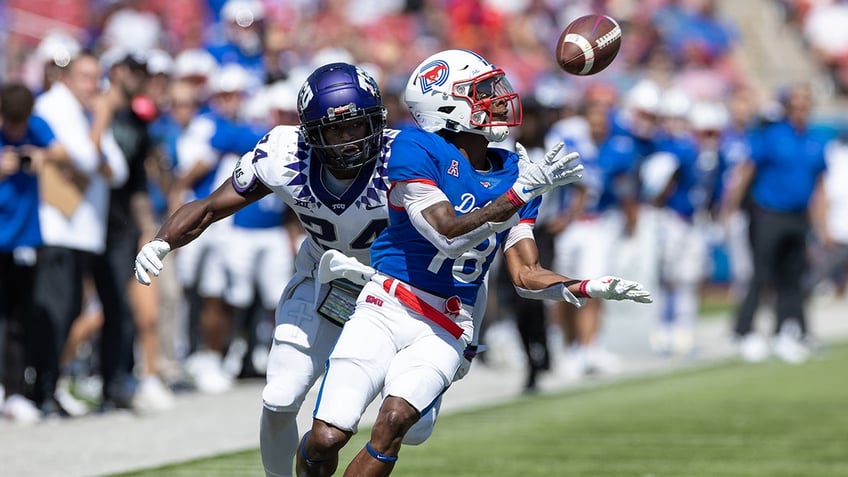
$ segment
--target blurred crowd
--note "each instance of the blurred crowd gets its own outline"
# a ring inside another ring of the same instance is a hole
[[[0,12],[6,30],[0,79],[0,219],[0,305],[2,336],[3,415],[18,422],[34,422],[46,415],[74,416],[123,408],[149,413],[173,406],[173,392],[224,392],[240,377],[262,377],[273,330],[276,301],[291,272],[293,256],[304,234],[283,203],[271,196],[236,214],[173,255],[174,263],[148,288],[132,280],[132,259],[169,213],[187,201],[205,196],[230,176],[236,159],[253,147],[274,124],[298,124],[296,97],[304,78],[316,67],[334,61],[355,62],[380,82],[391,128],[411,125],[401,94],[411,68],[432,52],[446,48],[470,48],[504,69],[523,99],[525,120],[511,135],[536,155],[560,141],[580,153],[586,169],[584,181],[546,196],[536,229],[542,263],[567,276],[625,275],[641,281],[658,295],[651,348],[665,356],[691,358],[698,353],[694,328],[705,283],[724,284],[737,304],[733,336],[744,360],[760,361],[772,353],[796,363],[808,357],[810,344],[803,313],[804,298],[823,282],[843,287],[848,241],[845,187],[848,140],[836,129],[815,125],[810,90],[797,84],[765,96],[751,87],[733,54],[739,43],[736,27],[719,13],[714,0],[528,0],[505,2],[479,0],[326,0],[322,1],[196,0],[8,1]],[[493,267],[486,324],[492,332],[515,317],[528,369],[527,390],[535,389],[538,374],[558,368],[573,378],[617,371],[621,359],[603,344],[603,308],[594,302],[579,310],[519,299]],[[568,76],[557,68],[553,53],[560,32],[572,19],[589,12],[607,13],[621,23],[624,39],[618,58],[606,71],[591,77]],[[750,320],[761,299],[769,300],[776,295],[776,329],[757,334]]]
[[[844,0],[778,0],[786,25],[794,29],[800,34],[805,46],[824,67],[835,90],[842,95],[848,93],[848,33],[843,33],[842,26],[848,18],[848,3]]]

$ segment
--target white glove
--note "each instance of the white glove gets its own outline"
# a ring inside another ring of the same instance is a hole
[[[649,292],[643,289],[640,283],[612,276],[606,276],[598,279],[586,280],[581,284],[581,290],[588,296],[592,298],[599,298],[611,300],[631,300],[640,303],[652,303],[652,299]]]
[[[162,260],[170,251],[170,245],[162,239],[154,239],[144,245],[138,254],[135,261],[135,276],[137,281],[144,285],[150,285],[151,279],[148,273],[153,273],[151,274],[157,277],[163,268]]]
[[[343,278],[359,285],[365,285],[377,271],[371,267],[363,264],[356,259],[348,256],[337,250],[331,250],[324,252],[319,263],[317,274],[317,281],[320,283],[327,283],[333,280]]]
[[[487,346],[482,344],[478,345],[469,344],[464,351],[462,360],[459,367],[455,373],[452,382],[458,381],[465,377],[470,370],[473,359],[480,353],[486,350]]]
[[[557,158],[565,143],[560,142],[547,152],[543,164],[531,161],[527,152],[523,145],[516,143],[515,148],[519,158],[519,174],[511,190],[514,195],[525,204],[534,198],[554,188],[581,180],[584,167],[581,163],[574,166],[573,161],[579,159],[579,154],[575,152],[568,153],[564,156]]]

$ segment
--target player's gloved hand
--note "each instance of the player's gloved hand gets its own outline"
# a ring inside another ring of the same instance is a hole
[[[135,263],[135,277],[142,285],[150,285],[151,279],[149,275],[158,276],[163,268],[162,260],[170,251],[170,245],[162,239],[154,239],[143,246],[136,258]]]
[[[643,289],[640,283],[612,276],[606,276],[598,279],[585,280],[581,283],[580,288],[581,292],[585,295],[592,298],[600,298],[610,300],[631,300],[640,303],[652,303],[652,299],[649,292]]]
[[[558,158],[560,151],[564,148],[564,143],[560,142],[545,154],[544,161],[536,162],[532,161],[523,145],[516,143],[515,148],[519,158],[519,175],[508,194],[515,204],[525,204],[534,198],[553,188],[578,181],[582,178],[583,165],[574,163],[579,157],[578,152],[572,152]]]
[[[325,251],[320,260],[316,277],[318,282],[323,283],[327,283],[333,280],[343,278],[359,285],[365,285],[377,271],[371,267],[363,264],[356,259],[348,256],[337,250],[331,250]]]
[[[487,349],[486,345],[479,345],[469,344],[464,351],[463,356],[464,356],[453,378],[453,382],[459,381],[466,376],[470,369],[473,359],[480,353],[481,353]]]

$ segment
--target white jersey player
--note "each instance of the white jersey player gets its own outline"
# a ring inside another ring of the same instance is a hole
[[[258,143],[252,152],[242,156],[231,177],[207,198],[186,204],[174,213],[162,227],[154,240],[143,247],[136,260],[136,278],[145,284],[162,269],[162,260],[170,250],[184,245],[197,237],[211,224],[272,193],[281,198],[297,215],[307,234],[295,258],[295,273],[284,290],[277,306],[273,345],[269,357],[260,432],[261,455],[267,476],[292,476],[293,458],[299,438],[296,423],[297,414],[308,391],[323,372],[328,355],[350,313],[359,289],[346,282],[337,281],[322,285],[315,280],[318,263],[326,250],[338,250],[366,264],[370,263],[370,245],[388,223],[386,166],[391,144],[398,131],[386,129],[386,114],[376,82],[363,69],[344,63],[334,63],[317,68],[307,79],[298,96],[299,126],[276,126]],[[432,412],[415,427],[421,431],[408,438],[407,443],[419,443],[428,437],[436,416]]]

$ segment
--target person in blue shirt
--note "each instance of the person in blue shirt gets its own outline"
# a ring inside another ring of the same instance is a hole
[[[259,87],[267,82],[269,74],[265,58],[265,9],[262,2],[258,0],[228,0],[221,6],[219,19],[221,32],[206,46],[206,50],[211,54],[220,65],[237,64],[249,71],[251,80],[249,88],[251,92],[257,91]]]
[[[568,150],[578,152],[585,169],[582,180],[563,189],[569,195],[559,214],[570,218],[569,223],[556,238],[553,270],[568,276],[594,276],[609,271],[616,263],[610,252],[627,227],[623,212],[628,201],[638,206],[635,190],[625,184],[633,181],[633,172],[639,159],[637,141],[623,130],[613,132],[610,114],[612,105],[598,99],[586,99],[581,108],[581,114],[563,119],[552,127],[546,142],[550,146],[559,141],[564,141]],[[568,352],[563,364],[567,377],[578,378],[595,373],[611,373],[620,369],[620,359],[602,344],[603,302],[594,300],[577,310],[563,303],[554,307],[566,329]],[[545,202],[552,196],[546,195]]]
[[[771,351],[781,359],[794,363],[806,360],[811,352],[803,343],[807,330],[804,297],[801,280],[806,271],[807,237],[810,232],[808,213],[811,198],[821,183],[826,167],[824,149],[833,132],[811,126],[812,94],[810,86],[798,84],[784,90],[780,98],[786,113],[783,118],[758,130],[752,138],[750,159],[737,166],[737,182],[727,199],[724,217],[738,209],[749,188],[752,207],[750,221],[754,271],[748,290],[736,313],[735,331],[742,357],[749,361],[760,361],[768,357],[770,351],[764,339],[753,330],[754,317],[759,305],[760,296],[768,286],[776,291],[774,339]]]
[[[0,320],[6,320],[5,354],[0,360],[3,364],[3,384],[7,398],[3,404],[3,414],[18,422],[31,422],[40,419],[40,413],[33,403],[24,396],[24,373],[26,362],[26,347],[33,306],[36,262],[36,249],[42,245],[42,239],[39,220],[39,185],[37,174],[46,161],[68,161],[67,155],[45,120],[33,115],[34,94],[24,84],[10,83],[0,88],[0,225]]]
[[[575,280],[541,268],[531,230],[543,193],[580,179],[583,167],[572,162],[580,156],[576,152],[560,157],[561,143],[536,162],[531,162],[523,146],[516,146],[517,153],[488,146],[506,139],[510,128],[523,120],[520,99],[501,70],[468,50],[445,50],[422,61],[408,80],[404,99],[419,127],[402,130],[395,139],[389,164],[389,224],[371,245],[372,267],[355,307],[329,358],[320,396],[313,414],[313,429],[303,437],[297,462],[297,475],[331,475],[338,466],[338,452],[355,432],[365,407],[382,391],[384,399],[368,442],[347,467],[346,475],[389,476],[396,463],[403,436],[451,384],[464,361],[464,354],[474,334],[473,306],[496,251],[503,246],[504,260],[517,291],[522,297],[568,301],[578,306],[587,297],[650,302],[650,296],[638,283],[611,277],[594,280]],[[330,259],[318,269],[335,269],[335,252],[328,252]]]

